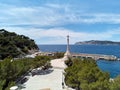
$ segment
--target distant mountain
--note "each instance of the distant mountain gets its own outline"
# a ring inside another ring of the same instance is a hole
[[[0,32],[0,59],[3,59],[7,57],[14,57],[12,58],[16,57],[20,57],[25,55],[29,53],[33,53],[38,50],[38,46],[35,44],[34,40],[33,40],[28,37],[23,35],[19,35],[13,32],[9,32],[3,29],[1,29]]]
[[[74,44],[79,45],[120,45],[120,42],[108,41],[103,41],[95,40],[91,40],[89,41],[77,42]]]

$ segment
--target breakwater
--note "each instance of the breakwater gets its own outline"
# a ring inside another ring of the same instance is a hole
[[[71,56],[75,58],[76,57],[80,57],[91,58],[97,60],[103,59],[104,60],[117,60],[117,57],[113,55],[109,55],[99,54],[92,54],[78,53],[72,53]]]

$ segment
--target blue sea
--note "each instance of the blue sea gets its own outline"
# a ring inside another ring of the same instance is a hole
[[[100,54],[113,55],[118,56],[116,57],[120,58],[120,45],[70,45],[70,52],[75,53],[83,53],[96,54]],[[97,63],[98,67],[103,71],[108,72],[110,73],[110,77],[113,78],[117,76],[118,75],[120,75],[120,61],[112,61],[98,60]],[[66,45],[39,45],[39,47],[40,51],[47,52],[65,52],[66,50]]]

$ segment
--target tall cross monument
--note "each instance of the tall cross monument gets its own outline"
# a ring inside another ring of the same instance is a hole
[[[69,35],[67,35],[67,47],[66,51],[64,55],[64,58],[69,59],[67,58],[71,57],[71,55],[69,49]]]

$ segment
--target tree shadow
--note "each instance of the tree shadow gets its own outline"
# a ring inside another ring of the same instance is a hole
[[[42,69],[36,70],[31,72],[32,76],[39,75],[44,75],[52,73],[54,70],[51,68],[47,69]]]

